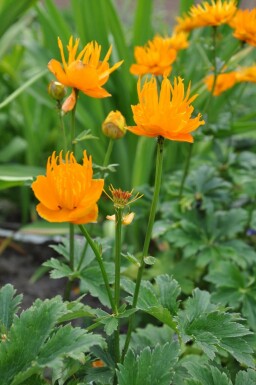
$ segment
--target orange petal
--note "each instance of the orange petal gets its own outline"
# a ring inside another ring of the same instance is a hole
[[[73,110],[76,104],[77,99],[76,97],[76,93],[74,89],[72,89],[72,93],[67,97],[62,106],[62,110],[65,114],[66,113]]]
[[[67,86],[71,86],[69,81],[67,75],[63,69],[61,63],[58,61],[54,59],[52,59],[48,64],[48,68],[55,76],[59,82]]]
[[[51,183],[50,183],[48,178],[44,176],[38,176],[36,180],[36,181],[33,182],[31,186],[34,193],[37,199],[42,202],[43,206],[44,205],[49,209],[53,210],[57,210],[58,208],[58,202],[56,196],[53,191]]]

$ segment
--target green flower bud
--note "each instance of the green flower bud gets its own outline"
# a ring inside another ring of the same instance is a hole
[[[51,81],[48,86],[48,92],[50,96],[54,99],[58,101],[60,101],[65,97],[67,92],[66,88],[62,83],[55,81]]]

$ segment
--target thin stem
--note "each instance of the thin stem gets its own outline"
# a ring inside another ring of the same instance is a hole
[[[143,251],[141,256],[140,265],[136,281],[134,294],[133,299],[132,307],[135,308],[137,304],[141,282],[144,269],[145,265],[144,259],[148,254],[153,225],[154,223],[156,211],[159,195],[161,185],[161,181],[163,160],[164,138],[160,136],[158,138],[157,147],[156,170],[155,175],[154,192],[150,212],[146,234],[144,244]],[[129,318],[128,330],[124,347],[122,354],[122,363],[128,349],[131,337],[133,327],[134,315]]]
[[[105,268],[102,258],[101,254],[97,246],[90,236],[89,234],[83,225],[79,225],[79,227],[81,231],[85,237],[88,243],[92,249],[94,253],[100,268],[101,272],[104,282],[111,307],[111,308],[114,314],[115,311],[115,305],[111,292],[107,274]]]
[[[85,244],[81,254],[80,260],[78,264],[77,271],[79,271],[81,267],[84,260],[84,256],[85,257],[88,245],[88,242],[85,242]]]
[[[109,163],[110,157],[113,149],[114,141],[114,140],[110,138],[108,145],[107,152],[106,152],[103,164],[103,167],[106,167]]]
[[[118,310],[120,302],[120,280],[121,258],[121,247],[122,225],[122,215],[123,209],[117,207],[116,212],[116,219],[115,242],[115,274],[114,293],[115,313],[118,314]],[[120,361],[120,352],[119,333],[120,335],[119,324],[117,329],[114,333],[115,356],[115,360],[116,364]]]
[[[75,135],[75,119],[76,107],[77,103],[76,103],[72,111],[71,116],[71,145],[72,151],[74,154],[75,156],[75,141],[74,143]],[[79,90],[75,89],[76,96],[76,100],[77,100],[79,92]]]
[[[74,225],[70,223],[69,226],[69,264],[72,271],[74,271]],[[64,298],[65,300],[69,300],[72,287],[72,281],[73,280],[69,279],[66,286],[64,294]]]

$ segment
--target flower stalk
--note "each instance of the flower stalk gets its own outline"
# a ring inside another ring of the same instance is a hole
[[[100,268],[101,272],[104,282],[107,293],[112,311],[115,312],[115,305],[110,288],[110,286],[108,278],[103,261],[102,256],[97,246],[90,236],[86,229],[83,225],[79,225],[79,228],[93,251]]]
[[[145,265],[144,258],[148,255],[151,236],[158,202],[161,183],[162,171],[163,161],[164,139],[162,136],[159,136],[157,142],[157,147],[156,170],[155,175],[154,192],[150,212],[146,234],[142,253],[140,262],[140,266],[138,271],[133,299],[132,307],[135,308],[137,304],[141,282]],[[123,362],[124,358],[129,346],[133,327],[134,314],[130,317],[126,339],[122,355],[121,361]]]

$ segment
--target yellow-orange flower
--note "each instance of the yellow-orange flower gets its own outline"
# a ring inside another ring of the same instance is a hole
[[[161,136],[170,140],[179,141],[193,142],[193,138],[191,132],[195,130],[205,122],[201,118],[201,114],[198,114],[196,118],[191,118],[194,108],[191,104],[195,99],[197,95],[190,97],[190,85],[185,93],[183,82],[181,78],[175,78],[173,87],[169,80],[165,77],[162,82],[161,86],[160,95],[158,92],[156,78],[152,77],[151,79],[146,81],[141,89],[141,80],[138,81],[138,92],[139,104],[132,106],[134,120],[137,125],[126,128],[137,135],[152,137]]]
[[[217,26],[228,23],[234,15],[237,9],[236,4],[236,0],[224,0],[226,1],[218,0],[211,0],[211,4],[205,1],[201,4],[195,5],[190,8],[188,15],[184,15],[182,18],[180,17],[177,18],[178,23],[174,30],[177,32],[183,31],[188,32],[196,28],[210,26]]]
[[[211,0],[211,3],[205,2],[201,4],[195,5],[191,7],[190,12],[191,17],[201,21],[203,26],[217,26],[228,23],[234,15],[237,9],[236,4],[236,0],[223,1],[221,0]]]
[[[68,53],[68,60],[65,59],[64,51],[62,41],[58,37],[58,44],[61,56],[62,63],[54,59],[51,60],[48,64],[48,68],[56,77],[59,82],[67,86],[81,91],[89,96],[97,98],[103,98],[111,95],[102,87],[107,81],[109,77],[109,75],[121,65],[123,61],[119,61],[110,68],[108,61],[111,53],[112,47],[110,47],[107,53],[102,61],[100,61],[101,47],[97,42],[90,42],[84,47],[80,53],[77,53],[79,43],[79,39],[76,39],[73,43],[73,36],[71,36],[67,47]]]
[[[236,72],[232,71],[232,72],[218,74],[215,84],[213,92],[213,95],[216,96],[220,95],[220,94],[234,86],[237,80],[236,77]],[[204,80],[208,90],[211,92],[212,90],[214,79],[214,75],[210,73]]]
[[[248,10],[250,9],[246,9],[244,10],[238,10],[233,19],[229,23],[232,28],[234,28],[234,34],[233,32],[234,37],[247,43],[253,46],[256,46],[256,9]]]
[[[253,66],[241,68],[238,71],[237,69],[236,76],[237,82],[249,82],[256,83],[256,65]]]
[[[58,157],[54,152],[48,159],[46,171],[46,176],[38,176],[35,182],[32,183],[32,188],[36,197],[40,202],[37,206],[37,211],[40,216],[50,222],[68,222],[76,224],[83,224],[91,222],[96,222],[98,214],[98,208],[97,203],[103,191],[104,179],[93,180],[92,160],[91,156],[88,158],[85,150],[83,156],[83,165],[78,164],[72,152],[67,152],[64,160],[61,151]]]
[[[164,75],[168,76],[170,73],[172,68],[171,64],[175,61],[177,54],[176,50],[171,47],[170,44],[169,38],[163,38],[160,36],[155,36],[152,41],[148,41],[145,46],[139,46],[135,47],[134,56],[135,56],[136,64],[132,64],[130,68],[130,72],[135,75],[153,74],[154,75]]]
[[[177,20],[177,24],[174,29],[175,33],[182,33],[180,32],[188,33],[192,31],[193,29],[198,28],[203,26],[202,20],[201,20],[198,18],[190,16],[185,14],[181,17],[177,17],[176,20]]]

